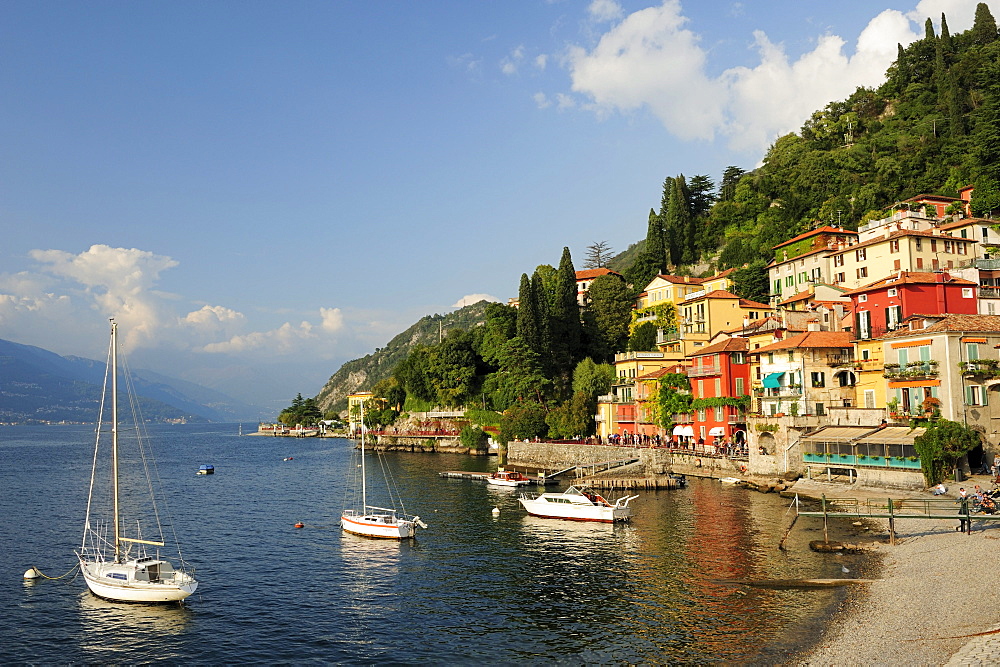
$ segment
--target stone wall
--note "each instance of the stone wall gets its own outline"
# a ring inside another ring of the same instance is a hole
[[[664,475],[672,472],[691,476],[722,477],[746,474],[747,465],[742,462],[728,459],[707,457],[696,454],[678,453],[663,449],[627,447],[619,446],[513,441],[508,444],[507,464],[512,467],[518,466],[545,470],[551,472],[579,465],[590,465],[625,459],[637,458],[642,469],[637,475]]]

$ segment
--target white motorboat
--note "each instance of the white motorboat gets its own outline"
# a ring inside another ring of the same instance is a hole
[[[415,537],[417,527],[427,528],[426,524],[417,516],[407,515],[398,496],[394,491],[394,486],[385,466],[381,466],[385,474],[386,490],[391,500],[396,499],[400,509],[373,506],[368,504],[367,469],[365,451],[364,405],[361,405],[361,431],[359,453],[360,462],[354,466],[355,478],[353,488],[355,507],[343,510],[341,517],[341,526],[344,531],[365,537],[391,539],[405,539]]]
[[[638,497],[637,495],[619,497],[613,504],[596,493],[572,486],[562,493],[548,492],[540,494],[522,493],[519,498],[519,502],[529,514],[540,517],[584,521],[593,521],[609,523],[629,520],[633,512],[628,503]]]
[[[491,485],[509,487],[517,487],[530,484],[531,480],[521,473],[516,471],[510,471],[498,470],[485,480]]]
[[[132,419],[128,429],[120,428],[118,406],[118,360],[117,325],[112,319],[110,349],[100,410],[83,539],[77,554],[83,576],[92,593],[112,601],[153,603],[181,601],[196,591],[198,583],[181,557],[175,534],[172,544],[180,566],[176,568],[161,552],[167,543],[161,520],[163,514],[156,509],[155,487],[149,473],[154,464],[133,393],[131,379],[127,372],[123,373],[132,408]],[[134,444],[139,451],[123,454],[127,444]],[[110,477],[98,476],[106,464]],[[110,420],[105,420],[106,401],[111,414]],[[102,507],[103,498],[108,498],[109,507]],[[150,534],[143,534],[143,525]]]

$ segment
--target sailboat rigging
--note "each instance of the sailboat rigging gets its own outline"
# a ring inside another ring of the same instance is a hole
[[[123,373],[132,415],[133,439],[120,437],[119,410],[119,353],[116,322],[112,319],[110,346],[97,428],[90,486],[82,544],[76,553],[86,582],[92,593],[106,599],[124,602],[173,602],[183,600],[196,590],[198,583],[181,556],[175,535],[173,541],[179,563],[177,569],[161,552],[166,542],[153,484],[155,469],[143,429],[129,374]],[[122,444],[127,439],[137,444],[137,452],[124,453]],[[98,476],[104,464],[110,464],[110,477]],[[124,507],[126,498],[137,507]],[[106,406],[110,409],[110,420],[105,420]],[[152,534],[143,535],[143,524]],[[109,506],[105,511],[101,506],[105,500]],[[110,433],[110,449],[106,442]],[[139,495],[144,499],[134,503]]]
[[[407,515],[399,499],[399,509],[373,506],[368,504],[368,491],[367,466],[365,452],[365,440],[364,407],[363,402],[361,406],[360,441],[360,463],[354,469],[356,473],[360,468],[360,478],[355,480],[355,503],[360,500],[356,507],[343,510],[341,518],[341,526],[343,531],[367,537],[390,539],[406,539],[415,537],[417,527],[426,529],[427,525],[417,516]],[[392,483],[383,465],[387,490],[392,501]],[[356,496],[360,489],[360,499]]]

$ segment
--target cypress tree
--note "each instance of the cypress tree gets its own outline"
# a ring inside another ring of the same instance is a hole
[[[645,251],[651,258],[651,263],[657,266],[657,271],[662,272],[665,270],[667,258],[665,242],[665,236],[663,222],[663,218],[652,209],[650,209],[648,219],[647,234],[645,244]]]
[[[936,39],[933,25],[932,20],[928,17],[925,22],[925,39],[931,41]]]
[[[942,11],[941,20],[941,31],[940,40],[945,54],[952,54],[952,39],[947,24],[945,13]]]
[[[541,358],[542,363],[547,375],[551,377],[554,372],[554,360],[552,330],[551,305],[540,273],[536,270],[531,279],[531,289],[534,299],[536,311],[537,335],[537,347],[533,349]]]
[[[522,274],[519,291],[519,299],[516,332],[518,337],[533,351],[537,353],[540,341],[536,298],[531,281],[526,274]]]
[[[569,353],[568,371],[572,371],[579,359],[584,358],[581,340],[581,325],[577,293],[576,273],[569,248],[564,247],[558,270],[559,271],[562,305],[565,321],[565,328],[566,346]]]
[[[971,33],[973,43],[982,46],[984,46],[997,40],[998,36],[997,24],[988,6],[985,2],[980,2],[976,7],[974,23]]]

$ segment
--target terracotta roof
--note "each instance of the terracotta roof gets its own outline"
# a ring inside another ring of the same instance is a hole
[[[936,333],[958,332],[963,333],[1000,333],[1000,315],[951,314],[943,316],[930,316],[934,317],[941,317],[938,321],[922,329],[911,330],[906,327],[884,334],[882,338],[897,338],[909,336],[922,336],[927,334]],[[907,320],[913,320],[912,316]]]
[[[886,242],[892,239],[896,239],[904,237],[916,237],[936,239],[951,241],[964,241],[970,243],[979,243],[976,240],[937,234],[931,231],[905,230],[898,230],[893,232],[887,237],[881,235],[876,238],[863,242],[837,249],[831,254],[840,254]]]
[[[962,200],[956,198],[924,193],[926,194],[919,194],[913,197],[903,200],[903,202],[918,202],[928,200],[933,200],[945,202],[958,202]]]
[[[665,367],[640,376],[636,377],[636,380],[653,380],[658,379],[669,373],[676,372],[672,367]]]
[[[575,272],[576,280],[578,281],[592,279],[604,275],[614,275],[620,277],[622,277],[620,273],[614,271],[606,268],[599,268],[595,269],[589,269],[577,271]]]
[[[836,247],[831,248],[824,244],[822,247],[813,249],[807,251],[781,260],[773,259],[768,266],[774,266],[794,262],[812,255],[816,254],[832,252]]]
[[[809,237],[826,233],[839,234],[845,234],[857,236],[857,232],[852,231],[841,228],[829,226],[824,226],[798,235],[782,243],[772,247],[773,250]]]
[[[683,276],[676,276],[664,274],[658,274],[656,277],[668,282],[676,284],[686,284],[699,285],[703,283],[705,279]]]
[[[705,280],[715,280],[726,277],[737,269],[733,268],[729,268]]]
[[[965,285],[979,285],[976,282],[950,276],[946,271],[942,273],[903,271],[898,274],[881,279],[867,285],[845,292],[845,295],[859,294],[887,287],[908,284],[931,284],[938,283],[937,276],[946,276],[942,284]]]
[[[973,218],[962,218],[939,226],[942,230],[959,228],[974,224],[990,224],[988,225],[996,224],[996,220],[980,218]]]
[[[761,303],[746,299],[741,298],[739,302],[739,306],[743,308],[760,308],[768,310],[772,310],[770,305]]]
[[[847,348],[852,347],[854,338],[851,332],[840,331],[836,332],[822,331],[808,331],[751,351],[751,355],[789,349],[812,348]]]
[[[710,354],[746,351],[749,347],[749,343],[746,338],[738,337],[733,337],[700,349],[690,355],[694,357]]]
[[[790,303],[807,299],[812,296],[812,293],[807,290],[802,292],[798,293],[779,303],[779,305],[784,305]]]

